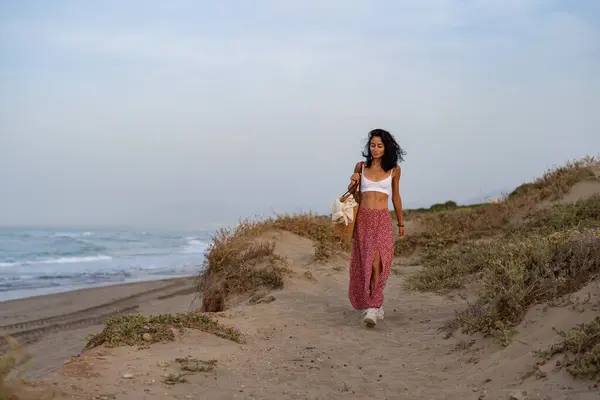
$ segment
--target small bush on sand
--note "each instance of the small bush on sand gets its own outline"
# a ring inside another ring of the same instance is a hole
[[[456,209],[458,206],[456,202],[452,200],[450,200],[443,203],[439,203],[433,204],[430,208],[431,211],[435,211],[450,210]]]
[[[562,331],[556,331],[562,339],[557,343],[553,345],[548,349],[540,351],[536,354],[539,359],[545,362],[557,354],[564,354],[564,360],[562,364],[570,374],[577,378],[581,378],[596,379],[600,373],[600,317],[596,317],[595,319],[587,323],[580,324],[566,332]]]
[[[90,336],[84,350],[88,350],[103,345],[109,347],[143,345],[159,342],[171,341],[175,339],[175,333],[182,332],[186,329],[194,329],[213,334],[235,342],[241,342],[242,338],[240,332],[233,328],[226,327],[201,312],[195,311],[183,314],[166,314],[146,316],[140,314],[115,316],[107,319],[103,331],[97,334]]]
[[[510,329],[520,322],[526,311],[533,305],[554,299],[577,290],[587,283],[592,276],[600,271],[600,230],[570,230],[562,232],[558,232],[545,236],[536,235],[526,238],[520,238],[498,241],[493,252],[483,263],[479,302],[459,315],[458,319],[466,333],[479,332],[497,337],[502,337]]]

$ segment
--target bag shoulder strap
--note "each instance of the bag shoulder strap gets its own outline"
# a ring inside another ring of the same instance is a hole
[[[362,173],[364,166],[364,162],[361,161],[361,162],[356,165],[355,168],[354,172],[359,174],[362,178]],[[348,198],[346,197],[350,195],[352,189],[346,191],[342,196],[343,199]],[[361,181],[359,178],[358,187],[357,185],[358,193],[360,193],[361,185]],[[360,164],[360,168],[359,166]]]
[[[362,176],[364,172],[364,168],[365,164],[363,160],[359,163],[359,167],[357,172],[355,168],[355,173],[358,173],[360,176],[357,187],[357,192],[360,196],[361,190],[361,186]]]

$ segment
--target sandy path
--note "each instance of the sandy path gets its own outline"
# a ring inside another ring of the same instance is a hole
[[[346,297],[346,274],[342,272],[331,273],[313,270],[317,282],[298,281],[289,288],[275,293],[276,302],[252,306],[242,306],[224,314],[220,319],[224,323],[239,328],[248,337],[248,343],[240,345],[203,333],[190,333],[175,344],[154,344],[151,349],[138,350],[130,348],[102,349],[91,352],[88,356],[44,378],[50,381],[58,380],[60,388],[68,388],[77,381],[76,398],[92,398],[97,395],[112,395],[125,399],[163,397],[165,392],[176,398],[202,398],[213,399],[254,398],[259,399],[282,398],[296,399],[379,398],[463,398],[459,393],[474,393],[465,383],[451,385],[457,393],[456,397],[439,396],[447,390],[452,376],[438,358],[451,350],[454,345],[444,340],[437,330],[454,311],[455,304],[442,297],[420,294],[408,295],[400,288],[401,278],[392,278],[388,287],[386,318],[376,329],[366,329],[360,321],[360,313],[350,309]],[[188,355],[204,359],[218,359],[216,374],[200,374],[189,377],[189,383],[167,386],[161,382],[166,371],[156,365],[159,360],[170,360]],[[149,311],[177,307],[184,312],[194,298],[189,295],[173,297],[168,308],[163,300],[147,303],[142,307]],[[122,378],[126,372],[136,376],[129,381]],[[110,360],[119,360],[118,367]],[[86,377],[90,374],[100,374],[95,377]]]

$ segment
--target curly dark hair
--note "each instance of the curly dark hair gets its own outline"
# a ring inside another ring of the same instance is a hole
[[[384,147],[384,153],[382,157],[381,164],[382,169],[387,172],[391,170],[399,164],[397,163],[405,161],[403,157],[406,153],[398,144],[393,136],[388,131],[381,129],[375,129],[369,132],[369,136],[362,155],[366,158],[366,167],[370,167],[372,163],[372,157],[370,149],[370,144],[373,137],[379,137],[383,143]]]

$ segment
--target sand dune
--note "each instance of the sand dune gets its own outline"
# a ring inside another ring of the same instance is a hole
[[[575,380],[557,364],[559,357],[537,366],[533,351],[551,346],[558,338],[553,328],[566,329],[597,316],[600,302],[600,283],[593,282],[559,302],[538,305],[529,310],[510,345],[504,347],[481,335],[445,334],[444,329],[454,317],[456,310],[464,309],[475,296],[472,288],[457,289],[443,295],[407,291],[403,286],[406,277],[420,268],[407,258],[397,257],[386,290],[386,318],[373,329],[363,326],[360,313],[352,310],[347,299],[348,276],[346,256],[338,255],[325,262],[316,261],[311,240],[286,231],[274,230],[262,234],[261,238],[276,241],[275,253],[286,257],[294,274],[286,277],[284,289],[269,292],[275,300],[251,305],[244,296],[229,302],[230,308],[214,315],[218,322],[241,330],[246,342],[241,344],[207,333],[189,330],[172,342],[139,347],[98,347],[63,365],[64,361],[81,349],[84,335],[102,330],[101,322],[108,315],[136,312],[147,314],[184,312],[201,307],[191,281],[182,279],[117,286],[0,303],[2,325],[0,333],[12,335],[27,346],[34,358],[24,366],[24,376],[36,378],[44,391],[53,390],[56,399],[146,399],[165,398],[188,399],[479,399],[598,399],[598,391],[590,382]],[[217,361],[213,370],[187,375],[187,381],[171,385],[164,382],[167,375],[180,373],[182,367],[175,359],[186,357]],[[600,192],[600,184],[596,179],[578,183],[562,201],[571,201]]]

